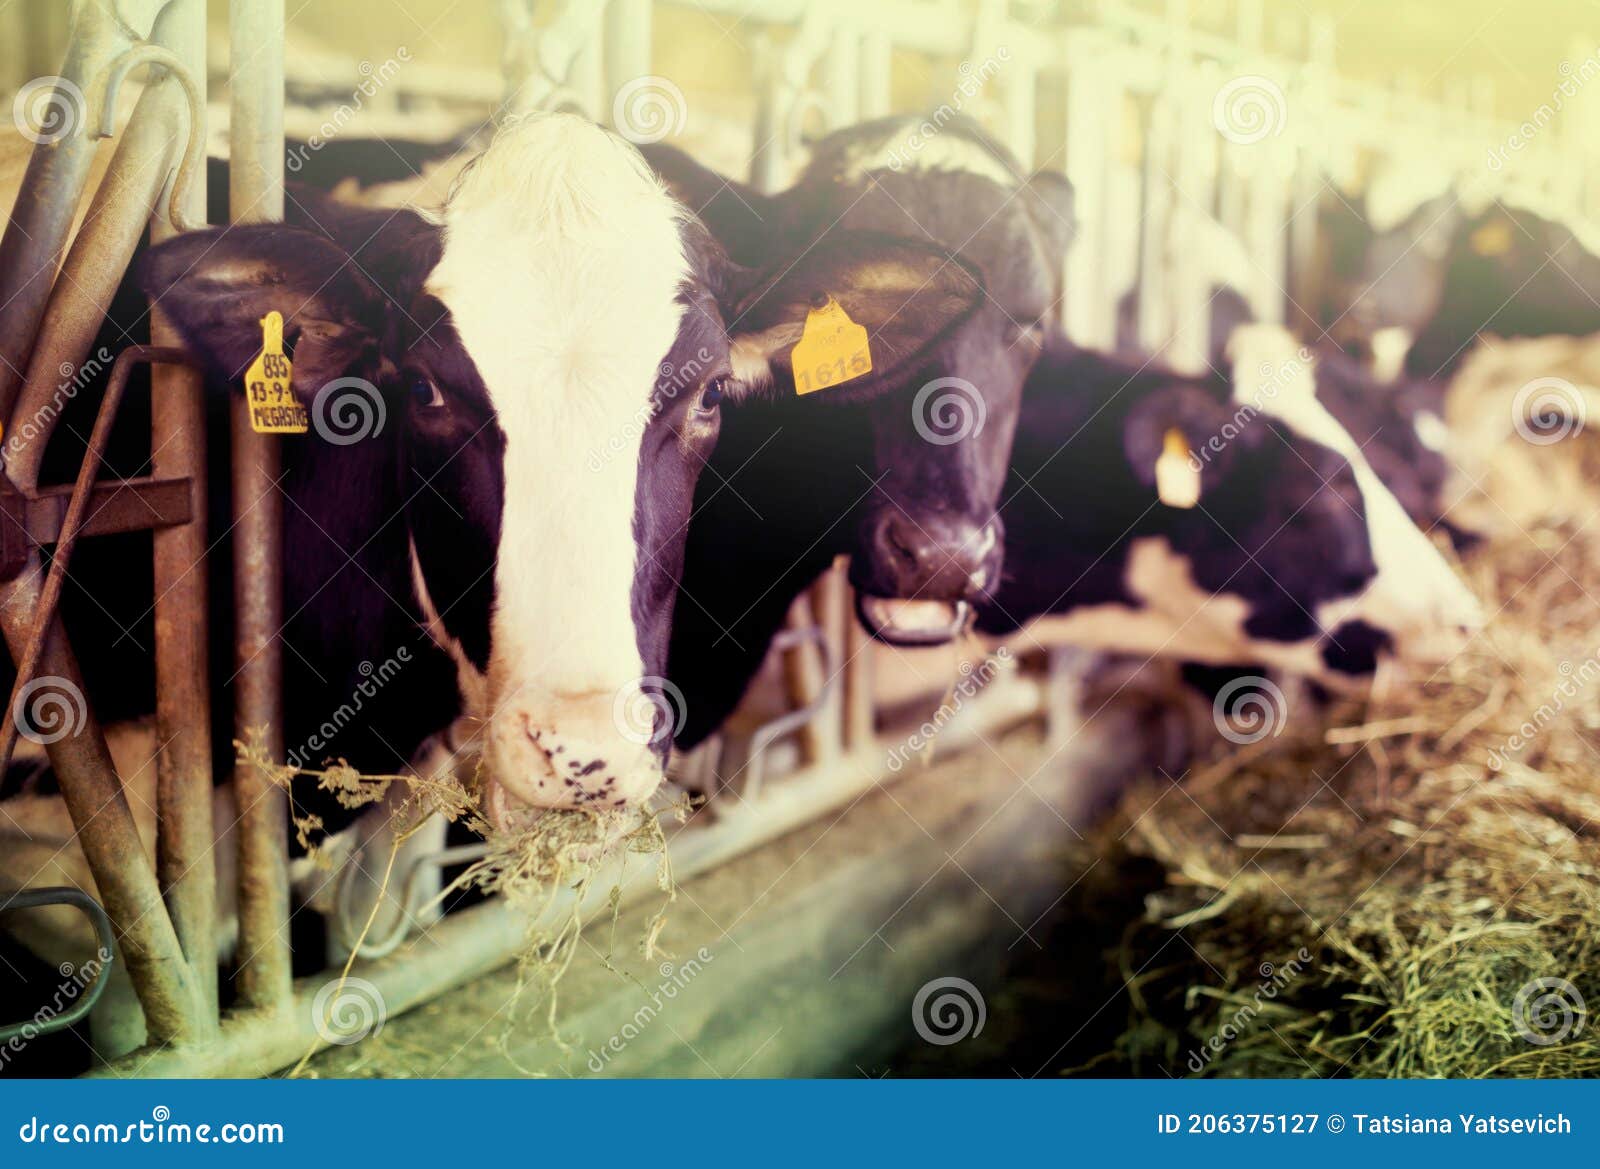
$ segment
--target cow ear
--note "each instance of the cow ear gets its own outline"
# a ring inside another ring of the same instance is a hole
[[[878,384],[926,355],[941,339],[976,312],[985,293],[976,269],[943,249],[879,233],[835,231],[796,256],[787,257],[764,275],[745,271],[727,282],[723,311],[728,322],[736,377],[750,385],[771,381],[774,369],[795,375],[795,348],[805,338],[809,344],[796,387],[803,392],[846,382],[852,391]],[[824,334],[860,338],[864,329],[866,360],[856,358],[861,351],[857,340],[848,341],[849,352],[830,344],[811,349],[812,341]],[[816,371],[807,352],[843,362],[819,384],[810,377]]]
[[[263,319],[275,310],[283,317],[283,335],[293,351],[292,387],[301,398],[311,398],[321,386],[351,370],[375,350],[383,325],[386,301],[381,291],[361,274],[343,249],[318,233],[283,225],[250,225],[191,232],[156,246],[145,255],[138,273],[139,286],[158,305],[186,342],[218,376],[236,383],[263,348]]]
[[[1226,471],[1231,458],[1228,411],[1217,400],[1196,386],[1180,386],[1159,390],[1146,396],[1129,411],[1124,430],[1124,452],[1139,482],[1155,490],[1159,501],[1170,508],[1187,509],[1195,507]]]
[[[1020,201],[1032,221],[1048,244],[1054,259],[1062,262],[1078,232],[1074,188],[1064,173],[1042,170],[1034,173],[1021,188]]]

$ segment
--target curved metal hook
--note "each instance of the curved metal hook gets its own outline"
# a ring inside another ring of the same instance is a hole
[[[162,68],[177,81],[184,92],[188,111],[187,138],[182,159],[170,188],[167,212],[168,220],[180,231],[196,230],[207,225],[190,221],[180,208],[186,203],[190,187],[204,160],[204,98],[197,83],[180,58],[169,50],[157,45],[146,43],[131,48],[115,59],[91,87],[99,113],[96,135],[101,138],[114,137],[117,98],[123,82],[132,70],[144,66]]]
[[[98,944],[97,959],[100,963],[94,979],[78,998],[71,1009],[40,1021],[29,1019],[19,1023],[0,1026],[0,1044],[16,1038],[33,1038],[70,1027],[87,1016],[105,989],[110,969],[115,959],[115,942],[112,924],[106,912],[94,898],[74,887],[49,887],[17,891],[0,903],[0,912],[56,905],[72,905],[84,913],[94,927]]]

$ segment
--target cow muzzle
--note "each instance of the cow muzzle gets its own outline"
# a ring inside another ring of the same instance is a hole
[[[895,645],[913,646],[942,644],[961,634],[969,622],[972,602],[984,596],[998,577],[1000,543],[997,519],[983,524],[958,516],[934,515],[911,517],[893,510],[877,518],[871,525],[867,564],[851,566],[858,595],[857,610],[862,623],[876,638]]]
[[[591,809],[606,810],[641,804],[653,794],[663,779],[663,753],[653,744],[651,730],[633,735],[609,694],[539,705],[539,709],[514,705],[503,708],[490,717],[485,738],[487,816],[494,827],[507,830],[522,822],[530,811]]]

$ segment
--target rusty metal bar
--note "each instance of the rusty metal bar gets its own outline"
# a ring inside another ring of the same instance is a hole
[[[68,240],[97,149],[94,112],[88,109],[86,94],[101,71],[131,43],[124,26],[99,0],[79,6],[59,81],[48,95],[41,90],[33,99],[40,111],[50,111],[51,120],[34,127],[38,138],[0,246],[0,420],[10,416]]]
[[[189,523],[194,515],[189,478],[140,478],[96,482],[90,489],[89,507],[78,535],[86,537],[172,527]],[[0,540],[22,539],[30,546],[50,545],[60,539],[73,489],[71,484],[40,489],[33,497],[19,497],[24,505],[20,517],[5,513],[0,522],[14,524]]]
[[[116,361],[69,498],[50,567],[32,613],[32,627],[16,666],[16,677],[6,709],[11,715],[0,722],[0,772],[8,765],[18,731],[17,708],[29,684],[33,682],[48,630],[54,625],[67,571],[89,507],[95,473],[100,466],[132,367],[141,361],[162,360],[183,362],[188,359],[182,350],[159,350],[136,346],[125,349]]]
[[[186,479],[191,522],[153,533],[154,630],[157,739],[157,872],[180,944],[194,974],[203,1009],[203,1023],[215,1030],[218,1006],[216,875],[209,676],[206,493],[206,425],[203,378],[197,370],[170,364],[152,371],[151,449],[154,475]],[[173,0],[158,24],[155,37],[178,58],[192,77],[206,78],[206,5],[204,0]],[[201,164],[181,191],[175,186],[170,214],[191,223],[206,221],[206,168]],[[177,345],[180,339],[158,306],[153,306],[150,327],[154,345]],[[171,220],[158,214],[151,222],[151,240],[157,243],[178,233]],[[190,114],[201,122],[191,129],[191,141],[204,141],[204,104]]]
[[[241,739],[259,735],[269,758],[282,759],[282,498],[277,485],[281,460],[277,438],[252,433],[243,397],[232,408],[235,606],[239,668],[235,678],[236,727]],[[274,221],[283,217],[284,0],[231,0],[231,130],[230,211],[235,222]],[[270,1010],[286,1009],[291,996],[291,967],[288,932],[287,795],[260,767],[237,766],[234,781],[239,810],[240,954],[238,985],[242,1006]]]

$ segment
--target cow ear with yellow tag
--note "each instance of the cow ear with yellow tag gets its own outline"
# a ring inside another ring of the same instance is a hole
[[[1249,443],[1249,436],[1230,430],[1230,422],[1237,426],[1231,409],[1200,387],[1178,385],[1151,391],[1133,405],[1124,424],[1123,443],[1126,458],[1136,478],[1153,491],[1160,506],[1181,511],[1199,507],[1208,486],[1224,478],[1235,464],[1236,448]]]
[[[276,224],[240,226],[187,233],[150,248],[137,273],[140,285],[217,378],[243,390],[251,407],[251,424],[262,433],[304,433],[305,409],[318,389],[336,378],[355,373],[374,351],[385,326],[387,300],[337,243],[308,230]]]
[[[969,265],[939,248],[874,233],[836,231],[799,256],[784,258],[766,275],[746,273],[729,296],[723,312],[732,323],[733,371],[744,384],[755,386],[774,384],[782,391],[806,395],[838,390],[857,391],[870,387],[926,355],[975,311],[984,296],[981,281]]]

